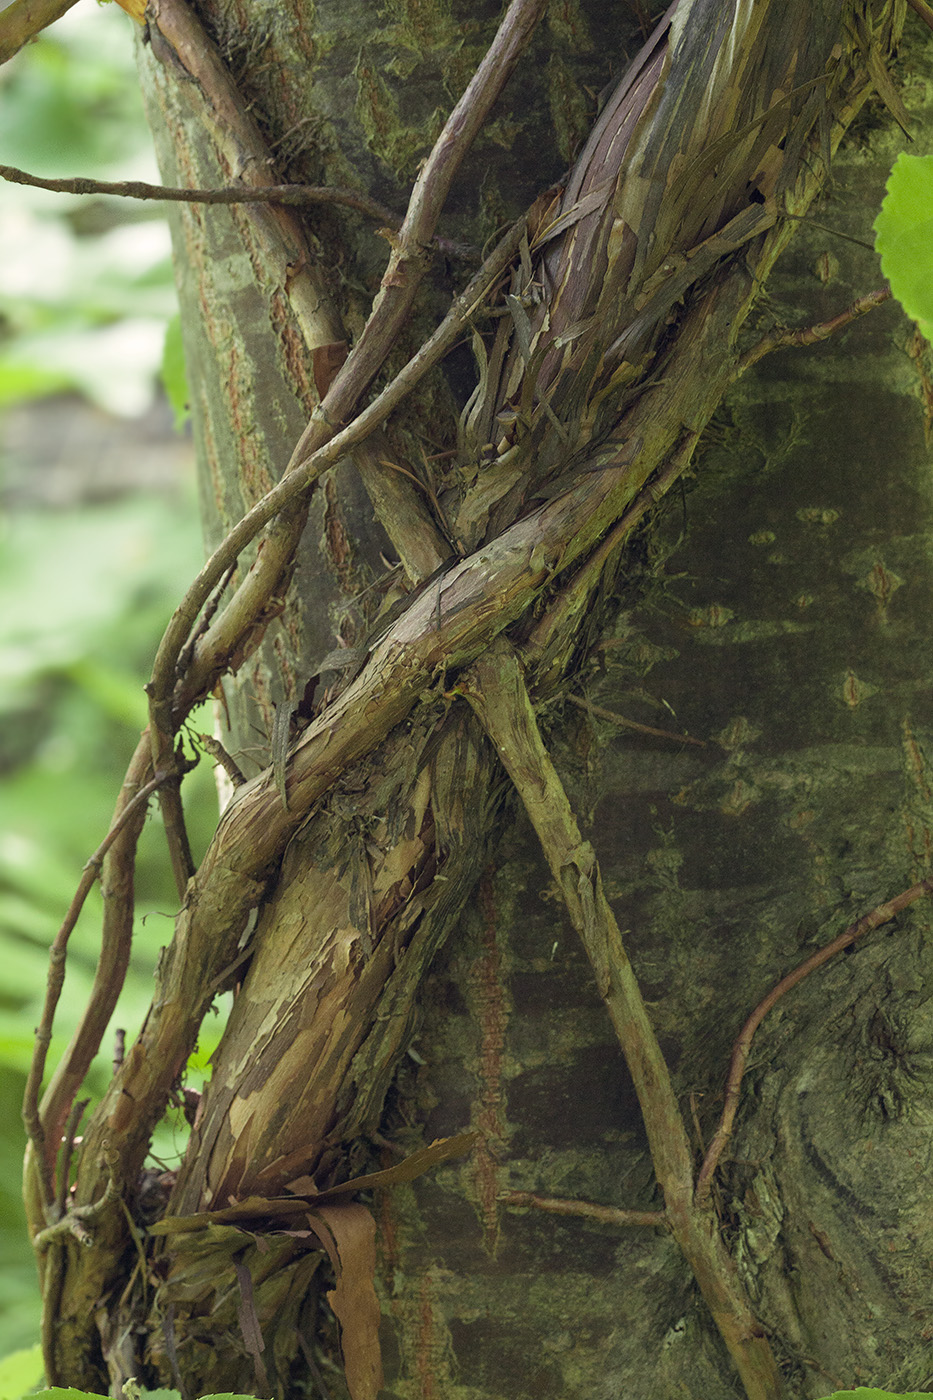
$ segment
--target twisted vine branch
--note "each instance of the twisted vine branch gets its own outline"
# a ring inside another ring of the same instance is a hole
[[[317,476],[376,427],[458,335],[521,247],[495,352],[498,375],[473,407],[474,445],[492,442],[495,454],[479,475],[488,506],[462,515],[467,554],[426,587],[397,622],[371,642],[362,672],[292,746],[285,768],[286,811],[270,770],[239,788],[187,893],[145,1028],[119,1068],[86,1136],[77,1193],[78,1206],[99,1198],[101,1160],[114,1180],[132,1181],[222,973],[243,954],[239,945],[293,834],[338,780],[458,668],[485,665],[481,654],[510,626],[522,631],[535,689],[557,683],[568,662],[570,624],[585,613],[604,566],[634,520],[687,468],[700,433],[738,367],[732,340],[752,301],[748,272],[763,278],[789,233],[779,220],[785,204],[804,206],[819,182],[822,161],[869,90],[865,74],[839,64],[799,83],[776,106],[720,113],[708,76],[720,58],[703,50],[695,66],[678,29],[673,72],[667,47],[673,8],[607,110],[548,230],[513,229],[431,340],[389,388],[361,413],[358,407],[411,309],[451,178],[541,14],[541,0],[513,0],[500,31],[419,176],[367,325],[312,416],[280,483],[238,524],[193,585],[163,639],[150,684],[150,732],[133,762],[136,785],[169,762],[175,731],[187,712],[265,623],[303,527],[308,494]],[[774,1364],[709,1218],[693,1196],[686,1131],[594,868],[581,863],[579,835],[555,793],[562,819],[542,832],[546,851],[572,856],[562,880],[642,1092],[647,1128],[670,1227],[687,1257],[754,1400],[777,1395]],[[229,174],[273,184],[266,153],[221,62],[181,0],[153,0],[155,45],[185,70]],[[346,337],[290,211],[250,204],[242,210],[281,272],[309,349],[341,345]],[[513,698],[494,723],[495,697],[477,707],[504,743],[517,779],[548,780],[549,771],[515,660],[502,642]],[[83,1286],[98,1298],[125,1245],[125,1223],[116,1207],[94,1216],[99,1245]],[[67,1056],[40,1110],[47,1155],[93,1035],[90,1022],[79,1050]],[[104,946],[128,947],[127,916],[132,914],[130,819],[116,869],[123,880]],[[255,561],[223,610],[197,621],[234,563],[264,529]],[[536,282],[559,292],[560,315],[529,314],[523,300]],[[748,203],[746,162],[755,149],[760,202]],[[736,6],[729,47],[743,43],[748,7]],[[822,121],[834,92],[841,107],[835,128]],[[551,605],[534,623],[530,605],[544,594]],[[798,180],[799,155],[806,146],[811,169]],[[819,122],[821,151],[807,147]],[[77,1315],[81,1281],[70,1280]],[[843,72],[853,92],[838,99]],[[543,506],[531,493],[546,484]],[[52,1378],[55,1347],[47,1330]]]

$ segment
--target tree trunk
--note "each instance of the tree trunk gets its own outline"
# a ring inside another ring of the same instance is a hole
[[[925,1384],[924,1201],[917,1184],[925,1113],[924,905],[793,991],[756,1040],[737,1132],[707,1190],[695,1177],[719,1118],[729,1049],[747,1014],[780,977],[839,928],[929,874],[926,675],[915,661],[932,573],[924,544],[926,351],[889,308],[818,351],[787,350],[744,372],[773,320],[823,322],[874,283],[873,259],[815,226],[798,239],[765,303],[760,290],[873,86],[903,115],[886,65],[903,23],[903,5],[675,3],[637,55],[637,16],[616,6],[514,3],[498,32],[492,7],[393,5],[380,30],[351,6],[184,6],[159,0],[140,62],[167,184],[297,183],[354,189],[400,212],[418,177],[406,222],[381,232],[346,203],[303,214],[282,205],[186,206],[173,225],[209,551],[254,507],[267,531],[239,537],[159,652],[151,684],[152,728],[132,771],[136,789],[156,773],[183,904],[146,1025],[83,1136],[71,1213],[58,1225],[48,1197],[52,1163],[85,1052],[79,1043],[45,1092],[26,1193],[42,1241],[49,1381],[97,1388],[136,1375],[187,1393],[319,1391],[360,1400],[520,1400],[523,1396],[734,1395],[737,1372],[749,1400],[821,1395],[837,1384]],[[219,735],[245,774],[196,873],[182,837],[172,747],[191,704],[223,683]],[[207,1007],[227,987],[238,991],[179,1172],[143,1170],[150,1132],[176,1088]],[[898,135],[879,105],[834,163],[834,193],[814,218],[865,239]],[[396,415],[343,442],[368,394],[394,379],[472,277],[449,341],[473,338],[412,390]],[[105,949],[119,944],[131,897],[132,821],[111,848]],[[333,1189],[464,1129],[422,1176]],[[536,200],[487,278],[479,251]],[[917,41],[910,100],[923,116],[922,52]],[[443,164],[470,121],[478,128],[455,170]],[[625,68],[594,121],[590,96]],[[431,147],[463,90],[462,119]]]

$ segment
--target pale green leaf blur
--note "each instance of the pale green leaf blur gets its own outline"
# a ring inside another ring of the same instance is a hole
[[[177,315],[167,228],[159,205],[65,196],[3,183],[0,187],[0,735],[0,1174],[0,1357],[18,1353],[0,1373],[0,1398],[31,1388],[40,1378],[30,1346],[38,1339],[39,1301],[21,1205],[21,1094],[45,988],[47,952],[88,857],[104,837],[124,770],[146,718],[143,686],[159,635],[202,556],[189,444],[172,423],[184,421],[184,372],[176,333],[166,344],[168,323]],[[0,162],[43,176],[88,176],[108,180],[158,180],[135,74],[134,49],[140,30],[118,7],[83,1],[0,70]],[[133,1036],[147,1007],[158,948],[169,939],[178,899],[167,867],[159,817],[153,808],[141,845],[137,881],[139,909],[131,971],[120,1007],[85,1089],[93,1100],[107,1083],[117,1026]],[[65,987],[50,1063],[66,1044],[88,995],[96,959],[101,896],[95,888],[72,938]],[[211,774],[203,763],[186,782],[186,803],[196,858],[208,838],[217,811]],[[159,1161],[171,1166],[185,1140],[181,1117],[153,1145]],[[159,380],[164,363],[172,405]]]
[[[923,335],[933,340],[933,280],[931,276],[933,236],[933,156],[916,156],[900,152],[888,179],[882,208],[874,223],[876,249],[880,256],[882,271],[889,282],[893,294],[900,302],[909,317],[917,322]]]

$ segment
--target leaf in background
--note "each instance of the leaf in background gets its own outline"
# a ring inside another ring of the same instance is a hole
[[[62,371],[45,366],[28,363],[13,363],[0,355],[0,407],[42,398],[69,388],[68,376]]]
[[[0,1362],[0,1400],[20,1400],[21,1396],[32,1390],[43,1377],[43,1362],[41,1345],[37,1344],[31,1347],[22,1349],[5,1356]]]
[[[902,152],[897,158],[888,179],[881,211],[874,223],[876,251],[880,254],[882,271],[890,284],[892,292],[909,316],[919,324],[921,332],[928,340],[933,339],[933,156],[917,157]]]
[[[35,1392],[31,1400],[108,1400],[94,1392],[85,1392],[75,1388],[66,1388],[53,1387]]]
[[[142,728],[147,719],[147,708],[145,696],[137,673],[125,671],[85,656],[67,668],[66,674],[93,699],[102,711],[117,722],[135,728]]]
[[[895,1393],[872,1388],[860,1387],[854,1390],[835,1392],[824,1400],[928,1400],[929,1393],[910,1392],[906,1393],[901,1392]]]
[[[173,410],[176,430],[182,431],[190,416],[189,394],[182,336],[180,314],[176,313],[169,322],[166,330],[161,369],[161,380]]]
[[[56,388],[64,387],[76,390],[105,411],[119,417],[135,417],[144,413],[152,403],[154,377],[158,370],[164,333],[162,321],[155,318],[124,317],[106,325],[81,325],[74,328],[60,325],[47,331],[23,334],[16,337],[0,360],[0,385],[10,377],[35,381],[43,368]]]
[[[134,29],[113,6],[72,12],[14,57],[4,68],[4,107],[17,118],[4,123],[4,160],[46,176],[83,171],[97,174],[117,161],[124,168],[127,150],[147,152],[147,168],[154,170],[133,58]]]
[[[170,264],[168,231],[161,208],[118,199],[65,196],[20,186],[5,186],[0,204],[0,290],[4,305],[0,362],[0,406],[73,388],[110,412],[131,417],[150,406],[163,347],[165,324],[177,307]],[[5,65],[0,94],[0,129],[4,134],[4,159],[40,175],[87,174],[115,179],[158,179],[133,59],[134,27],[113,5],[69,14]]]

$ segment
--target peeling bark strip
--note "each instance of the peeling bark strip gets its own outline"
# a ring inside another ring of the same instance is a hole
[[[250,1387],[258,1357],[275,1386],[287,1380],[303,1328],[316,1328],[318,1247],[352,1219],[360,1228],[360,1270],[341,1272],[331,1298],[343,1324],[347,1379],[355,1400],[371,1400],[380,1385],[369,1221],[352,1205],[320,1207],[308,1232],[263,1230],[252,1243],[223,1215],[230,1201],[348,1179],[354,1140],[375,1127],[394,1067],[410,1036],[419,984],[474,883],[499,799],[493,759],[453,694],[459,686],[490,730],[533,819],[583,940],[637,1085],[668,1224],[732,1355],[750,1400],[775,1400],[781,1390],[773,1359],[709,1213],[693,1199],[691,1154],[667,1071],[589,853],[541,741],[531,704],[554,695],[597,628],[601,578],[635,523],[689,465],[701,433],[743,364],[735,342],[763,280],[821,183],[839,138],[874,84],[894,103],[884,64],[898,35],[903,7],[883,1],[835,6],[683,0],[673,4],[604,107],[560,197],[546,195],[500,244],[435,333],[367,406],[364,398],[408,324],[450,185],[544,13],[542,0],[515,0],[420,169],[376,296],[352,348],[328,275],[300,218],[280,206],[240,205],[231,227],[301,328],[321,397],[280,481],[231,531],[184,598],[160,646],[149,689],[151,724],[134,760],[121,812],[158,770],[175,776],[175,736],[193,703],[241,665],[284,605],[315,480],[351,450],[410,581],[427,578],[400,615],[376,620],[357,673],[272,766],[238,788],[185,895],[147,1019],[87,1127],[68,1228],[41,1236],[47,1378],[98,1389],[104,1368],[115,1387],[131,1366],[163,1380],[224,1375],[216,1390]],[[113,1007],[129,954],[139,802],[107,854],[107,908],[94,1001],[30,1124],[29,1213],[34,1235],[53,1223],[55,1155],[72,1103]],[[183,0],[152,0],[152,24],[163,92],[177,87],[214,143],[223,183],[278,184],[270,147],[219,50]],[[160,1230],[152,1279],[125,1278],[132,1212],[146,1152],[217,990],[245,977],[162,1222],[211,1216],[207,1228]],[[373,435],[469,326],[474,332],[478,383],[459,420],[434,424],[447,476],[425,493]],[[172,806],[172,855],[180,883],[189,874],[180,804]],[[41,1042],[30,1086],[33,1109],[43,1069]],[[234,567],[242,570],[233,596],[218,607]],[[75,1251],[67,1241],[84,1231],[94,1247]]]

